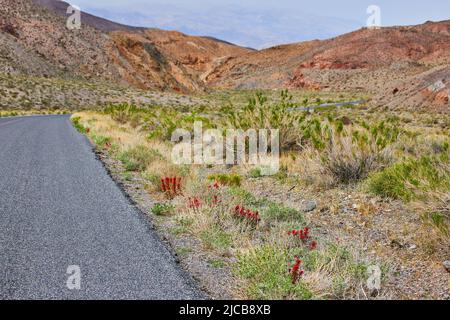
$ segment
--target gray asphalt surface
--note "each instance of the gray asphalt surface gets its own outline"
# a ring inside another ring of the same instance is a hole
[[[150,227],[143,214],[133,207],[105,171],[101,163],[96,158],[87,140],[72,127],[68,116],[47,116],[43,117],[0,118],[0,299],[197,299],[205,297],[196,288],[192,280],[180,269],[175,260]],[[66,274],[69,265],[78,265],[81,271],[81,290],[69,290],[66,283],[71,274]]]

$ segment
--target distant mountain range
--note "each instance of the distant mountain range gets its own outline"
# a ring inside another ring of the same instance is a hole
[[[248,5],[246,0],[239,3],[232,1],[214,2],[212,7],[208,5],[191,7],[186,4],[173,5],[173,1],[167,4],[156,1],[151,1],[151,5],[134,7],[130,5],[128,12],[122,12],[116,8],[91,5],[89,9],[97,15],[110,18],[114,21],[127,21],[140,26],[154,26],[162,29],[177,30],[192,35],[207,35],[226,40],[239,45],[259,49],[266,48],[281,44],[314,39],[327,39],[356,29],[364,25],[365,21],[349,20],[332,17],[327,17],[305,12],[299,4],[292,9],[279,5],[274,5],[267,9],[267,2],[260,5]]]
[[[54,0],[0,0],[0,73],[31,75],[41,77],[76,78],[107,81],[147,90],[168,90],[186,93],[211,88],[305,88],[315,90],[342,90],[370,92],[376,104],[393,106],[407,105],[411,107],[432,106],[439,108],[448,108],[448,94],[450,78],[450,21],[432,22],[417,26],[383,28],[379,30],[362,29],[328,40],[318,40],[274,47],[259,52],[210,37],[189,36],[179,32],[131,27],[87,14],[82,15],[82,29],[70,31],[66,27],[67,3]],[[258,30],[249,28],[248,32],[257,34]]]

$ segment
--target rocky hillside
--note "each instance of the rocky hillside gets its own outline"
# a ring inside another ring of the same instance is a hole
[[[429,108],[448,109],[450,82],[450,21],[430,22],[417,26],[384,28],[377,30],[363,29],[328,40],[306,42],[279,46],[259,51],[243,48],[214,38],[189,36],[178,32],[127,26],[83,13],[81,30],[68,30],[66,26],[68,4],[62,1],[50,0],[0,0],[0,73],[9,76],[28,76],[108,83],[143,90],[152,90],[190,93],[208,88],[281,88],[341,91],[360,91],[371,95],[375,104],[392,107]]]
[[[377,30],[362,29],[330,40],[309,42],[275,47],[257,52],[252,52],[236,58],[231,58],[210,72],[206,78],[208,84],[215,87],[238,88],[302,88],[327,90],[360,90],[372,93],[377,103],[399,106],[406,105],[413,107],[432,104],[437,106],[447,107],[450,78],[450,20],[436,23],[430,22],[417,26],[384,28]]]
[[[49,0],[0,0],[0,62],[0,72],[10,74],[20,74],[49,77],[81,78],[91,80],[110,81],[143,89],[154,89],[187,92],[203,89],[204,83],[200,77],[219,60],[225,57],[240,55],[250,50],[210,38],[190,37],[176,32],[128,27],[86,14],[82,15],[82,28],[78,30],[68,30],[66,26],[66,10],[69,5],[61,1]]]

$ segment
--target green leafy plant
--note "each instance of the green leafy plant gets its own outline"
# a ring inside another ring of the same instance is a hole
[[[158,216],[165,216],[169,215],[173,212],[174,208],[174,206],[169,204],[163,204],[159,203],[154,205],[151,211],[152,211],[152,213]]]

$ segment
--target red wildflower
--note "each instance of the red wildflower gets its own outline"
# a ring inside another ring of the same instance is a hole
[[[305,228],[301,230],[293,230],[287,234],[290,234],[296,237],[297,237],[304,242],[308,240],[310,237],[310,229],[306,227],[307,228]]]
[[[188,207],[192,209],[199,209],[202,205],[202,203],[200,199],[196,197],[192,198],[189,198]]]
[[[167,194],[169,198],[172,198],[179,194],[181,194],[181,178],[175,177],[166,177],[161,179],[161,191]]]
[[[288,270],[291,275],[292,279],[292,284],[296,284],[303,275],[305,271],[303,270],[301,270],[301,265],[302,261],[297,257],[295,257],[295,262],[292,268]]]
[[[260,212],[254,212],[240,205],[237,205],[235,208],[235,214],[240,218],[246,221],[254,224],[258,224],[259,223],[261,219],[259,213]]]

